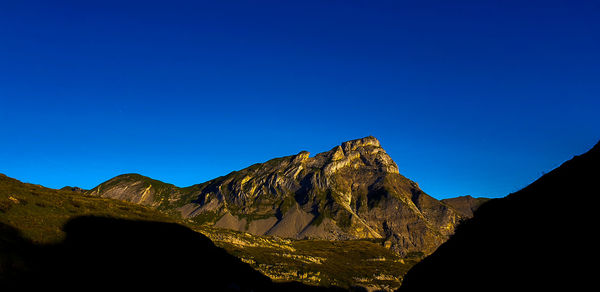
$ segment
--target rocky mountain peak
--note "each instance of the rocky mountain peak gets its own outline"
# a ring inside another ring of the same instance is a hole
[[[352,140],[345,142],[342,143],[341,148],[346,152],[352,151],[355,150],[360,147],[364,147],[369,146],[377,147],[381,148],[380,143],[376,138],[372,136],[369,136],[364,138]]]
[[[342,143],[341,148],[345,154],[345,158],[351,161],[354,160],[360,160],[359,166],[361,162],[363,167],[371,167],[379,171],[391,173],[400,173],[396,164],[381,146],[379,141],[374,136],[369,136],[364,138],[349,141]]]
[[[310,157],[310,152],[302,151],[295,155],[272,159],[263,163],[258,163],[204,183],[185,188],[179,188],[146,178],[135,181],[129,180],[130,176],[108,181],[92,190],[91,194],[126,200],[167,210],[177,210],[184,217],[199,223],[212,224],[216,227],[233,229],[259,235],[270,235],[292,238],[313,238],[334,240],[345,239],[376,238],[383,239],[388,247],[401,254],[412,252],[429,252],[446,239],[452,232],[461,215],[445,204],[429,196],[419,189],[418,185],[400,174],[397,166],[375,137],[370,136],[344,142],[328,151]]]
[[[374,137],[370,136],[364,138],[347,141],[333,148],[329,151],[318,154],[309,162],[311,166],[320,168],[324,170],[326,175],[330,175],[335,172],[343,168],[348,167],[356,170],[361,169],[369,169],[369,171],[376,171],[392,173],[399,173],[397,166],[391,158],[381,146],[379,141]]]

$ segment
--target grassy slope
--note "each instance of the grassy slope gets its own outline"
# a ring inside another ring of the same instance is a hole
[[[68,190],[55,190],[36,185],[23,183],[0,174],[0,223],[16,228],[22,235],[36,243],[48,243],[57,242],[65,238],[61,227],[71,218],[84,215],[95,215],[140,220],[145,220],[180,223],[206,235],[217,245],[252,265],[256,269],[276,280],[295,280],[310,284],[333,285],[348,287],[359,285],[383,288],[397,288],[400,283],[399,277],[419,260],[415,258],[401,259],[397,256],[377,243],[366,241],[338,241],[334,242],[314,240],[295,241],[273,237],[260,237],[245,233],[213,228],[209,226],[197,224],[190,220],[183,220],[147,207],[120,201],[95,197]]]

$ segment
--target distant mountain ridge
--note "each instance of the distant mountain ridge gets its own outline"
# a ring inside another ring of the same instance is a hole
[[[446,203],[437,200],[424,193],[417,184],[401,175],[396,164],[381,146],[377,138],[369,137],[348,141],[330,150],[311,157],[308,152],[303,151],[295,155],[272,159],[203,183],[183,188],[135,174],[119,175],[87,192],[92,195],[128,201],[157,208],[161,210],[177,211],[185,218],[199,222],[205,222],[218,227],[227,228],[259,235],[271,235],[290,238],[312,238],[333,240],[371,238],[383,240],[386,246],[401,254],[416,252],[430,253],[453,233],[458,222],[470,215],[463,210],[473,208],[469,204],[478,201],[462,200],[463,211],[453,208],[452,202]]]

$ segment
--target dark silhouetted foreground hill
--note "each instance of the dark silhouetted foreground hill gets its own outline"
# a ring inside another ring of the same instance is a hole
[[[69,221],[65,226],[66,238],[63,242],[53,245],[35,245],[22,238],[17,231],[6,225],[0,226],[1,235],[0,240],[0,286],[25,291],[34,291],[38,289],[62,291],[87,291],[122,291],[127,288],[133,291],[164,289],[171,291],[186,289],[197,291],[319,291],[328,289],[308,286],[297,283],[275,283],[246,264],[217,247],[206,237],[178,224],[116,219],[90,216],[77,218]]]
[[[597,241],[594,234],[597,230],[597,198],[600,194],[600,143],[583,155],[575,157],[520,191],[501,199],[494,199],[484,204],[475,212],[475,216],[458,227],[455,234],[435,252],[412,268],[406,276],[399,291],[434,291],[439,288],[445,291],[478,291],[501,290],[513,291],[527,289],[534,291],[554,290],[577,291],[597,286],[595,279],[591,276],[597,269]]]

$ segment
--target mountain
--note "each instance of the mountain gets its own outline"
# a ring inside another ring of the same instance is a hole
[[[445,203],[435,199],[423,192],[416,183],[401,175],[397,166],[373,136],[345,142],[329,151],[310,156],[309,152],[303,151],[295,155],[273,159],[197,185],[181,188],[136,174],[127,174],[115,177],[88,191],[88,195],[124,200],[171,212],[178,211],[183,217],[197,222],[259,235],[273,235],[286,238],[303,239],[307,238],[334,240],[359,239],[375,239],[383,241],[385,245],[403,256],[414,252],[427,254],[433,251],[452,234],[457,223],[468,216]]]
[[[600,194],[600,143],[584,154],[573,158],[540,178],[525,188],[504,198],[491,200],[483,204],[475,213],[473,218],[459,225],[455,234],[432,254],[416,265],[406,275],[400,291],[435,291],[440,288],[446,291],[524,290],[547,291],[580,291],[596,285],[597,239],[594,235],[597,228],[597,198]]]

